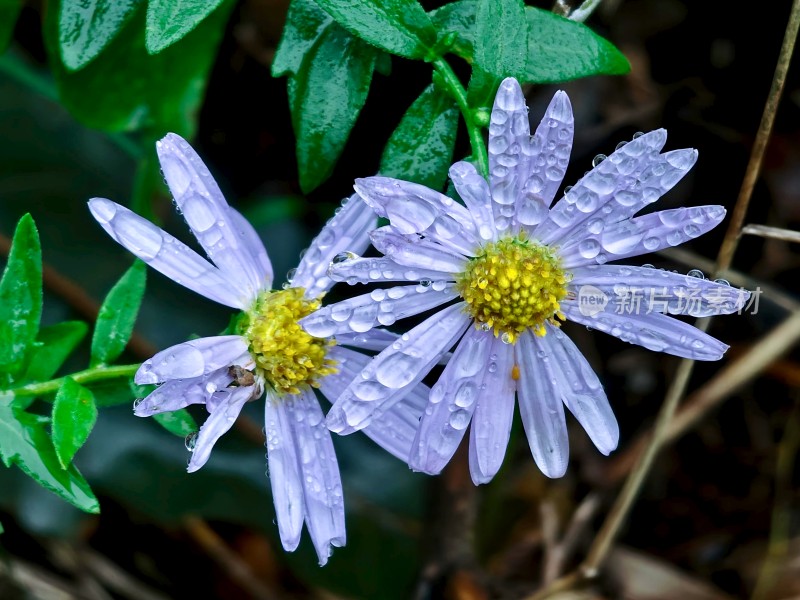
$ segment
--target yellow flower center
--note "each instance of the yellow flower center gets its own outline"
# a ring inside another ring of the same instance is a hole
[[[298,394],[304,386],[320,387],[318,381],[324,376],[336,372],[334,360],[326,358],[328,348],[334,345],[336,341],[313,337],[304,331],[297,322],[320,307],[320,299],[308,300],[304,298],[304,288],[289,288],[261,294],[250,310],[244,313],[237,326],[237,332],[249,341],[250,351],[256,361],[256,372],[280,394]]]
[[[556,254],[546,246],[528,240],[521,235],[507,238],[484,245],[477,256],[470,260],[464,272],[457,277],[457,288],[480,329],[491,330],[505,342],[513,343],[526,328],[531,328],[536,335],[543,336],[546,331],[544,325],[547,320],[556,325],[555,316],[563,320],[564,316],[559,311],[559,303],[566,295],[567,277]]]

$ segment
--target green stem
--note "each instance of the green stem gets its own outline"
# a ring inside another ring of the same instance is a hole
[[[484,141],[481,127],[475,120],[474,113],[468,104],[466,91],[448,62],[443,57],[438,57],[432,63],[436,72],[441,76],[443,82],[459,107],[466,124],[472,149],[472,154],[479,172],[488,180],[489,173],[487,149]]]
[[[107,366],[97,366],[68,375],[77,383],[87,383],[132,376],[139,368],[141,364],[133,364],[129,365]],[[0,396],[4,394],[11,394],[15,397],[26,397],[39,396],[55,392],[59,389],[66,377],[62,377],[44,382],[29,384],[18,388],[14,388],[0,392]]]

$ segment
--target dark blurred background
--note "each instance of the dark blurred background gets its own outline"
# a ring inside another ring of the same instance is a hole
[[[415,474],[359,436],[336,438],[348,508],[348,544],[321,570],[307,538],[293,555],[281,551],[265,469],[258,402],[248,407],[248,419],[222,440],[203,471],[188,476],[184,444],[148,420],[134,419],[128,404],[104,409],[78,463],[101,501],[101,516],[81,514],[13,469],[0,468],[0,598],[234,598],[522,598],[538,589],[552,567],[554,542],[565,529],[575,530],[560,570],[577,565],[613,499],[638,437],[650,427],[679,361],[582,328],[568,330],[599,373],[621,425],[621,448],[608,459],[598,454],[571,417],[571,465],[563,480],[549,481],[536,469],[517,422],[503,469],[491,484],[473,489],[462,459],[438,479]],[[568,597],[665,599],[800,598],[800,472],[793,459],[800,445],[799,356],[794,351],[770,364],[661,453],[606,569],[594,584]],[[663,126],[670,132],[666,149],[698,148],[698,165],[656,208],[712,204],[734,206],[769,88],[790,8],[789,1],[742,5],[723,1],[609,0],[586,23],[619,47],[631,61],[633,71],[625,77],[594,77],[566,84],[526,88],[534,125],[556,88],[568,91],[575,111],[576,133],[568,185],[590,168],[591,158],[640,132]],[[430,82],[429,65],[393,58],[390,76],[375,74],[368,100],[332,178],[305,198],[299,190],[285,80],[270,77],[270,66],[286,15],[287,1],[240,0],[232,10],[197,119],[195,145],[232,203],[250,217],[265,241],[278,274],[286,272],[340,200],[351,193],[353,178],[376,173],[384,144],[408,106]],[[0,233],[9,238],[20,215],[31,211],[41,232],[44,260],[50,267],[43,322],[84,319],[132,261],[91,219],[84,202],[95,195],[128,204],[137,172],[128,137],[91,130],[77,122],[57,99],[41,34],[45,3],[26,3],[0,69]],[[692,392],[713,379],[725,363],[741,356],[798,307],[800,257],[796,244],[745,236],[732,264],[751,286],[765,286],[757,313],[716,318],[709,331],[732,346],[722,364],[698,364],[688,389]],[[800,219],[800,66],[793,63],[746,222],[797,230]],[[223,329],[229,313],[151,272],[130,361],[143,360],[150,350]],[[641,261],[686,272],[715,257],[728,222],[684,248],[690,255],[643,257]],[[187,240],[187,230],[164,194],[153,210],[171,232]],[[454,157],[470,154],[463,130]],[[73,367],[86,363],[86,348]]]

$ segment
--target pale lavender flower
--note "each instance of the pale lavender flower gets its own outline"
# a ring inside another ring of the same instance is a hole
[[[356,181],[356,191],[389,225],[372,233],[373,244],[385,257],[338,256],[328,272],[334,279],[357,283],[399,281],[409,284],[371,292],[324,308],[301,321],[306,331],[319,336],[366,331],[449,303],[374,358],[335,402],[326,420],[330,429],[344,435],[379,422],[454,344],[458,346],[431,392],[408,462],[413,469],[435,474],[450,460],[470,424],[470,469],[475,484],[486,483],[497,473],[506,451],[516,398],[533,457],[545,475],[563,476],[569,459],[564,404],[573,413],[601,453],[608,454],[618,445],[619,429],[599,379],[573,342],[559,329],[558,320],[568,319],[649,349],[698,360],[719,360],[728,346],[692,326],[661,313],[699,316],[740,310],[749,293],[714,282],[647,267],[613,266],[604,263],[677,245],[707,232],[722,220],[726,210],[720,206],[682,208],[633,217],[675,185],[696,162],[697,152],[690,148],[661,153],[667,132],[655,130],[621,146],[584,176],[550,209],[567,167],[574,132],[571,105],[565,92],[557,92],[532,138],[522,90],[513,78],[502,82],[493,107],[489,132],[489,183],[467,162],[458,162],[449,169],[452,181],[465,206],[421,185],[379,176]],[[626,297],[654,292],[661,304],[654,308],[640,298],[638,311],[626,305]]]
[[[96,198],[89,201],[90,210],[99,223],[119,243],[163,275],[213,301],[243,311],[236,322],[235,334],[195,339],[164,350],[142,364],[134,377],[137,384],[161,384],[156,390],[135,405],[135,414],[141,417],[179,409],[191,404],[204,404],[210,414],[197,435],[187,445],[193,451],[187,471],[194,472],[205,464],[216,441],[231,427],[245,403],[266,394],[265,417],[269,472],[281,541],[289,552],[297,547],[305,520],[321,564],[325,564],[334,546],[345,545],[344,505],[338,464],[324,416],[312,387],[319,387],[328,398],[338,398],[358,371],[368,365],[369,357],[339,345],[332,339],[313,337],[302,330],[296,321],[319,307],[321,296],[334,284],[326,272],[331,259],[345,248],[365,249],[369,243],[368,233],[376,224],[375,214],[355,195],[348,199],[313,241],[287,286],[272,292],[273,269],[264,246],[249,221],[227,204],[211,174],[191,147],[178,135],[170,134],[156,144],[164,177],[185,220],[213,264],[155,225],[110,200]],[[423,385],[381,421],[364,432],[395,456],[407,459],[428,391]],[[378,330],[371,335],[341,335],[340,344],[380,351],[397,338]]]

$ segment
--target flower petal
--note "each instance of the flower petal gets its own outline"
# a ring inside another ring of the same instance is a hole
[[[443,309],[402,336],[400,340],[377,355],[335,402],[327,417],[328,427],[333,431],[344,435],[366,427],[373,419],[377,418],[418,384],[429,371],[464,332],[470,323],[470,318],[464,312],[465,303],[462,302]]]
[[[434,242],[422,239],[415,235],[405,235],[398,232],[389,227],[384,227],[372,232],[370,236],[376,248],[397,263],[406,267],[438,271],[442,273],[459,273],[463,271],[467,261],[465,257],[449,250]]]
[[[341,333],[336,335],[336,342],[341,345],[350,346],[361,349],[379,352],[383,350],[388,346],[397,341],[401,335],[384,329],[377,328],[363,333],[357,333],[353,332],[347,333]],[[339,396],[329,396],[334,400]]]
[[[198,433],[187,470],[189,473],[194,472],[201,468],[208,460],[213,447],[219,438],[231,428],[245,403],[252,398],[256,390],[253,386],[232,388],[225,399],[217,405],[208,417]]]
[[[724,207],[712,205],[687,208],[679,208],[652,213],[611,225],[602,229],[599,233],[589,234],[579,243],[559,251],[564,267],[569,268],[592,264],[603,264],[608,261],[654,252],[667,247],[677,246],[701,235],[712,229],[724,219],[726,212]]]
[[[171,132],[155,144],[163,174],[175,200],[192,232],[211,260],[225,273],[230,273],[234,275],[231,279],[238,281],[250,300],[255,298],[259,290],[264,289],[264,281],[245,244],[231,225],[229,207],[212,175],[198,155],[184,139]]]
[[[236,278],[227,278],[215,267],[187,246],[155,225],[124,207],[105,198],[92,198],[88,204],[93,216],[108,234],[117,242],[150,266],[179,284],[211,300],[233,308],[244,309],[249,302],[247,290],[240,286]]]
[[[237,334],[196,339],[173,346],[156,354],[141,365],[133,378],[138,385],[153,384],[175,379],[184,379],[202,376],[221,368],[233,365],[245,356],[249,356],[247,340]]]
[[[313,391],[307,388],[302,394],[283,397],[297,455],[300,475],[304,490],[305,520],[321,566],[326,563],[332,552],[332,547],[342,547],[346,540],[344,503],[338,464],[330,434],[324,423],[324,416]]]
[[[487,394],[494,394],[494,390],[483,390],[482,382],[490,359],[493,335],[471,326],[457,346],[452,358],[431,390],[429,402],[421,419],[408,464],[412,470],[433,474],[439,474],[453,456],[465,433],[475,409],[476,399]]]
[[[653,268],[622,265],[590,265],[572,269],[573,278],[568,288],[577,298],[585,313],[591,313],[601,306],[596,302],[607,303],[605,311],[631,312],[634,308],[639,312],[656,312],[689,315],[697,317],[734,313],[742,309],[750,296],[750,292],[705,279]]]
[[[354,332],[363,333],[379,325],[390,326],[397,320],[424,312],[447,302],[456,297],[455,284],[440,282],[426,286],[419,285],[411,286],[398,286],[386,289],[376,289],[369,293],[326,306],[305,317],[298,322],[311,335],[322,338],[342,333]]]
[[[349,251],[357,254],[363,252],[370,244],[368,233],[377,226],[377,218],[371,209],[361,200],[356,193],[342,201],[341,206],[312,242],[302,258],[290,283],[292,287],[303,287],[307,298],[315,298],[332,287],[333,282],[327,275],[328,268],[336,255],[345,251]]]
[[[541,471],[547,476],[553,478],[561,477],[566,471],[569,455],[568,437],[559,381],[552,372],[560,366],[552,364],[554,359],[549,352],[549,347],[527,330],[520,335],[515,346],[515,358],[520,374],[517,389],[521,417],[534,460]]]
[[[265,406],[265,428],[269,476],[281,542],[285,551],[294,551],[299,543],[306,511],[304,497],[304,491],[290,417],[284,399],[273,392],[267,391]]]
[[[247,219],[240,213],[231,207],[228,207],[229,219],[231,226],[241,239],[243,250],[250,254],[251,261],[257,271],[257,274],[261,282],[260,290],[267,290],[271,289],[274,276],[273,268],[266,249],[257,232]]]
[[[491,193],[487,182],[477,171],[471,163],[464,161],[458,161],[449,168],[449,176],[459,195],[466,205],[477,228],[478,235],[482,241],[489,241],[495,239],[496,233],[492,208]]]
[[[552,374],[556,377],[562,400],[587,433],[594,444],[602,454],[607,455],[617,447],[619,440],[619,427],[601,383],[586,359],[572,341],[558,328],[546,323],[547,334],[537,340],[556,366],[552,370]]]
[[[134,415],[141,417],[146,417],[165,412],[171,412],[192,404],[200,404],[205,403],[211,394],[229,385],[233,378],[228,373],[228,367],[224,367],[203,376],[185,379],[174,379],[166,382],[157,388],[143,399],[134,403]]]
[[[514,412],[516,383],[513,378],[514,356],[513,347],[492,336],[489,361],[485,371],[482,385],[488,392],[478,395],[470,432],[469,459],[470,471],[473,482],[477,485],[487,483],[496,475],[502,464],[508,444]]]
[[[414,282],[426,279],[431,281],[448,280],[454,280],[453,274],[427,269],[415,269],[404,266],[387,257],[371,257],[367,258],[355,257],[331,264],[328,270],[328,276],[334,281],[345,281],[351,285],[358,283],[374,283],[392,281]]]
[[[582,314],[578,303],[574,301],[563,301],[560,308],[568,319],[609,334],[629,343],[639,345],[651,350],[694,360],[713,361],[721,358],[729,346],[688,324],[668,316],[655,312],[648,314],[633,313],[618,314],[614,312],[602,312],[591,315]]]

